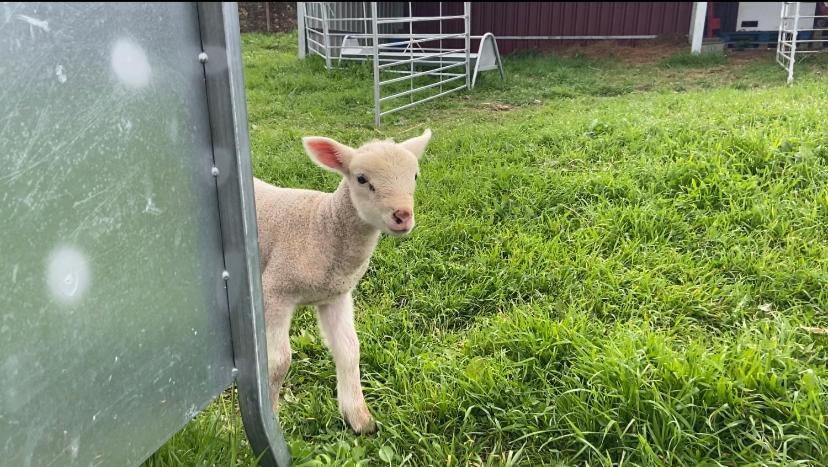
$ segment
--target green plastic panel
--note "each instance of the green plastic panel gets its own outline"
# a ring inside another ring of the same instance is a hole
[[[3,286],[0,308],[0,465],[122,465],[139,463],[233,382],[233,360],[218,208],[204,70],[198,58],[201,48],[197,5],[189,3],[113,4],[1,3],[0,8],[0,275]]]

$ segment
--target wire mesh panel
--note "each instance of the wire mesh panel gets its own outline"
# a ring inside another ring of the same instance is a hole
[[[303,2],[304,10],[305,31],[308,51],[321,57],[326,60],[326,67],[330,69],[345,60],[366,60],[365,55],[358,56],[342,55],[343,41],[345,48],[356,45],[369,46],[370,42],[372,22],[370,18],[371,2]],[[380,15],[392,17],[405,15],[406,2],[379,2],[378,9]],[[393,33],[403,31],[398,25],[389,24],[380,26],[380,31],[384,33]]]
[[[374,23],[372,39],[374,71],[375,124],[379,126],[383,116],[404,110],[414,106],[470,87],[470,3],[463,3],[463,12],[456,14],[445,13],[441,2],[438,16],[413,16],[412,2],[408,2],[408,16],[398,17],[385,17],[380,15],[376,3],[372,3]],[[393,24],[408,26],[405,34],[386,34],[379,32],[379,26]],[[414,23],[430,23],[438,25],[439,33],[414,33]],[[447,46],[452,42],[458,45],[452,47]]]
[[[415,16],[413,2],[303,2],[306,45],[309,51],[323,58],[328,69],[349,60],[373,62],[374,111],[375,125],[380,126],[382,117],[470,87],[470,71],[474,57],[470,52],[470,3],[437,2],[437,15]]]
[[[792,83],[794,76],[796,63],[808,54],[820,53],[828,50],[828,12],[823,12],[813,3],[791,2],[783,2],[781,7],[779,31],[777,43],[776,60],[787,72],[787,82]]]
[[[233,382],[239,372],[256,379],[256,354],[231,339],[231,330],[248,343],[258,338],[239,318],[253,302],[262,297],[254,289],[238,290],[247,279],[238,267],[239,233],[222,223],[243,224],[228,215],[245,210],[226,191],[244,183],[246,131],[244,114],[236,108],[239,97],[240,48],[225,39],[239,37],[235,5],[199,5],[194,3],[108,4],[1,3],[0,8],[0,104],[0,220],[0,272],[6,285],[0,300],[0,457],[2,465],[128,465],[142,461]],[[247,414],[250,386],[238,388]],[[250,437],[258,453],[271,441]],[[214,57],[206,69],[207,50]],[[271,451],[264,460],[275,462]]]

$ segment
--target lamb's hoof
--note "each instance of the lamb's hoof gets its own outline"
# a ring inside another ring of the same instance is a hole
[[[362,425],[357,425],[349,424],[354,433],[358,435],[373,435],[378,431],[376,422],[372,418],[368,422]]]
[[[355,411],[350,414],[345,414],[345,418],[348,424],[356,435],[370,435],[377,432],[377,425],[367,408]]]

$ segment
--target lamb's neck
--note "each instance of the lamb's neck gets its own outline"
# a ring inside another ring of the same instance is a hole
[[[336,269],[345,274],[349,274],[363,267],[371,257],[379,239],[380,231],[362,220],[352,202],[348,183],[344,179],[335,192],[328,195],[320,210],[322,225],[326,226],[326,230],[337,259]]]

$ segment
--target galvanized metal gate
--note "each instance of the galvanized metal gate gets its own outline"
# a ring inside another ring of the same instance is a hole
[[[298,9],[300,32],[300,57],[307,51],[324,57],[327,70],[344,60],[372,60],[373,67],[374,123],[379,126],[383,117],[464,89],[471,89],[471,75],[477,55],[470,51],[470,2],[463,2],[463,13],[450,15],[443,10],[443,2],[436,2],[437,13],[426,16],[414,16],[414,2],[299,2]],[[436,33],[419,33],[415,31],[415,24],[432,24]],[[495,45],[492,52],[497,54],[497,69],[501,70],[499,54]]]
[[[231,3],[74,4],[1,3],[0,8],[0,242],[0,270],[5,286],[0,302],[0,457],[4,465],[119,465],[140,463],[225,389],[237,383],[243,418],[251,444],[266,465],[287,464],[290,458],[269,401],[256,225],[236,5]]]
[[[817,12],[815,3],[790,2],[782,2],[776,53],[776,61],[787,71],[787,83],[792,83],[794,79],[795,67],[798,59],[808,54],[820,53],[828,50],[828,37],[822,33],[828,30],[828,15]],[[802,9],[807,6],[807,10]]]

